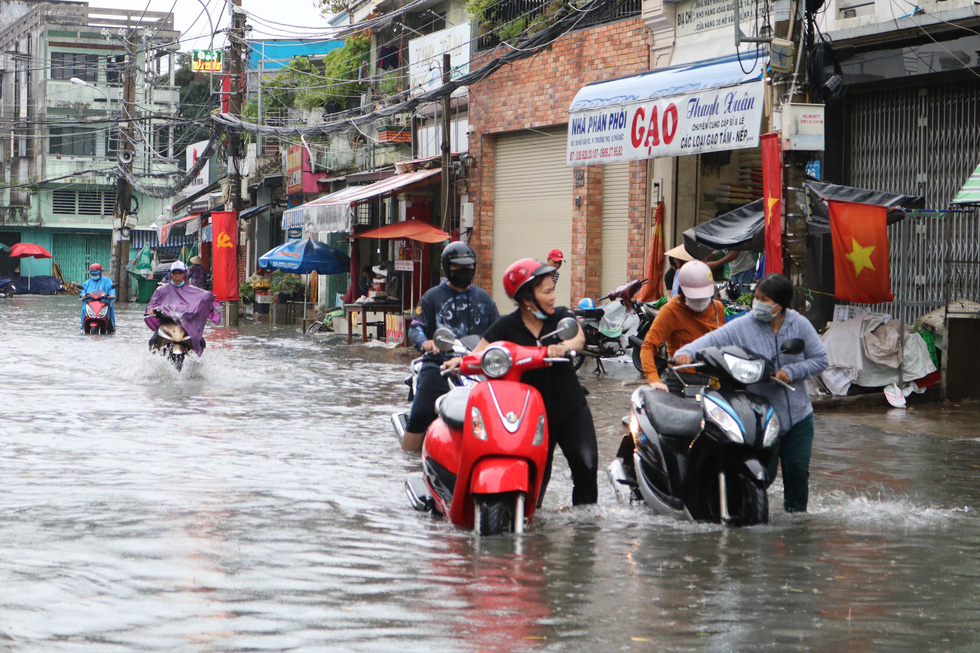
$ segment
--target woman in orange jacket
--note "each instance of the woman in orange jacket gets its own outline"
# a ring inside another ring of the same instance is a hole
[[[677,350],[725,323],[725,310],[721,301],[713,300],[714,286],[711,270],[704,262],[690,261],[682,266],[678,272],[680,292],[662,307],[647,333],[641,349],[641,360],[645,376],[653,389],[682,393],[683,385],[672,370],[668,370],[661,380],[656,368],[655,355],[661,344],[666,344],[668,357],[672,358]]]

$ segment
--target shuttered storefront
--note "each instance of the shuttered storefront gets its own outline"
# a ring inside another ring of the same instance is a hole
[[[973,80],[850,94],[849,153],[847,183],[853,186],[891,192],[924,195],[927,209],[944,209],[980,162],[980,82]],[[980,244],[977,213],[972,211],[941,216],[935,213],[909,218],[889,226],[892,291],[911,305],[904,316],[908,321],[941,305],[949,298],[980,297]],[[897,298],[894,305],[882,305],[878,308],[899,316],[899,303]]]
[[[605,164],[603,171],[603,193],[602,258],[600,292],[604,294],[625,283],[627,274],[628,229],[629,207],[629,163]]]
[[[502,278],[504,270],[517,259],[529,257],[544,261],[550,249],[559,248],[569,258],[571,252],[572,234],[573,170],[565,165],[567,128],[560,128],[501,136],[496,143],[493,242],[493,297],[502,313],[513,311],[513,305],[503,290]],[[569,260],[562,269],[557,291],[557,304],[566,306],[570,303],[571,272],[577,261]]]
[[[62,271],[65,281],[73,281],[77,283],[83,283],[88,277],[88,268],[93,263],[100,263],[103,267],[105,274],[109,274],[109,261],[111,253],[111,233],[107,232],[103,233],[96,232],[82,233],[53,233],[52,254]],[[120,281],[113,278],[114,283]]]

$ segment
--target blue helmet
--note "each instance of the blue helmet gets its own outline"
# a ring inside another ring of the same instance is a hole
[[[585,310],[596,310],[596,305],[593,299],[589,298],[583,298],[578,304],[578,308]]]

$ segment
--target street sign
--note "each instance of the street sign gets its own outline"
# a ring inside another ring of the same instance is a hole
[[[192,67],[192,72],[220,72],[222,69],[222,50],[193,50]]]

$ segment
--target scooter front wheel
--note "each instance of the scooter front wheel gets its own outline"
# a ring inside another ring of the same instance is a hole
[[[513,530],[515,515],[515,496],[508,494],[484,495],[475,499],[479,520],[477,527],[481,536],[498,536]]]
[[[765,488],[755,479],[746,473],[739,473],[731,477],[726,484],[726,498],[730,517],[729,523],[734,526],[748,526],[769,523],[769,513],[768,498]]]

